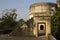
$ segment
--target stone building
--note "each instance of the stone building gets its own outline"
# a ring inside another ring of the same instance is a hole
[[[60,7],[60,0],[57,0],[57,6]]]
[[[53,16],[55,11],[56,11],[56,6],[57,8],[56,3],[52,3],[44,2],[39,2],[41,3],[36,3],[31,5],[29,11],[29,19],[26,24],[22,24],[24,25],[20,27],[23,29],[26,27],[27,27],[27,30],[29,27],[30,33],[30,34],[37,37],[41,35],[45,35],[47,38],[48,34],[52,33],[51,32],[50,21],[50,17]],[[27,26],[25,26],[25,25],[26,25]]]
[[[48,40],[50,39],[50,40],[57,40],[54,37],[51,36],[51,23],[50,23],[51,16],[53,16],[56,11],[57,7],[60,7],[60,3],[59,2],[60,2],[60,0],[57,0],[57,3],[41,2],[40,3],[34,3],[34,4],[30,5],[30,8],[29,8],[29,20],[27,20],[27,22],[21,26],[22,29],[24,29],[22,30],[23,32],[25,32],[25,34],[23,33],[24,35],[26,36],[26,35],[29,35],[29,36],[35,36],[35,37],[45,36],[46,37],[46,40],[48,38]],[[19,33],[19,31],[18,30],[19,30],[19,28],[17,30],[18,32],[15,31],[15,33]],[[14,32],[11,33],[14,34]],[[17,34],[15,34],[16,36]],[[27,34],[25,35],[25,34]],[[24,30],[24,31],[23,30]],[[43,37],[44,38],[44,37]]]
[[[51,34],[51,28],[50,24],[51,26],[50,21],[50,17],[54,15],[54,13],[56,10],[56,4],[54,3],[42,2],[43,3],[38,3],[32,4],[30,7],[30,11],[29,16],[30,20],[32,17],[34,21],[33,22],[33,26],[32,24],[33,27],[32,32],[33,30],[33,35],[37,37],[40,36],[45,35],[47,38],[48,34]]]

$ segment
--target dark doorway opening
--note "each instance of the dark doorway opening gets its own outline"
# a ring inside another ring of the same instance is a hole
[[[40,30],[44,30],[44,25],[40,25]]]
[[[45,30],[46,25],[45,27],[45,23],[39,23],[38,26],[38,36],[46,35],[45,34],[46,31]]]

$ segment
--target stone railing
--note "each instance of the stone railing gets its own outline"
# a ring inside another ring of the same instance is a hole
[[[50,34],[48,36],[48,40],[56,40],[56,38]]]

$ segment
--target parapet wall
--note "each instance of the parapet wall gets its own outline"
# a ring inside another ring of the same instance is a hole
[[[56,10],[56,4],[54,3],[42,2],[40,3],[36,3],[31,5],[30,8],[30,18],[32,16],[33,18],[33,15],[43,13],[44,13],[48,12],[46,13],[51,12]]]
[[[45,12],[53,10],[54,7],[55,9],[56,5],[55,3],[51,3],[43,2],[41,3],[36,3],[31,5],[30,8],[30,13],[39,12]]]

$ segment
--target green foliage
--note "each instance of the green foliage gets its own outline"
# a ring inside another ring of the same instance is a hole
[[[60,11],[60,7],[56,9],[58,10],[56,11]]]
[[[6,10],[8,9],[4,10],[5,11],[1,14],[3,14],[1,18],[0,19],[0,29],[6,30],[10,29],[14,29],[17,24],[16,19],[17,16],[16,11],[15,9]]]
[[[24,19],[20,19],[19,22],[20,26],[22,26],[25,22],[25,20]]]
[[[24,35],[25,31],[26,30],[22,31],[24,30],[20,27],[24,24],[25,24],[25,20],[23,19],[19,19],[18,24],[18,25],[13,32],[10,33],[10,36],[24,36],[25,34]]]
[[[51,26],[52,34],[59,40],[60,40],[60,8],[57,8],[57,12],[51,17]]]

